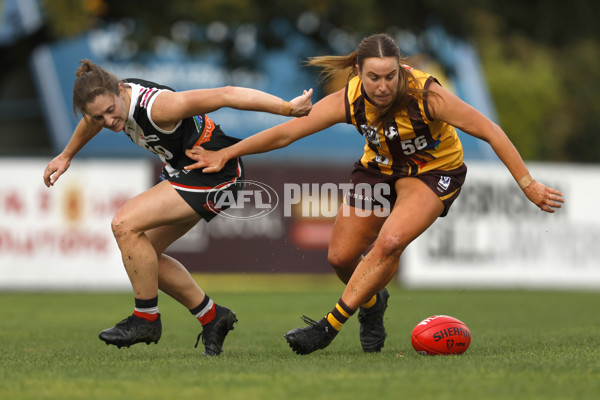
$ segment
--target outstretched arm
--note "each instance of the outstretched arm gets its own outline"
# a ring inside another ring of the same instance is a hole
[[[82,118],[78,124],[71,138],[63,151],[50,162],[45,169],[43,177],[44,182],[47,187],[53,186],[58,179],[69,167],[71,161],[78,152],[102,129],[101,125],[94,123],[93,121]]]
[[[519,153],[505,133],[500,127],[471,106],[461,100],[456,96],[435,83],[429,87],[437,96],[429,96],[430,111],[433,117],[446,122],[473,136],[488,142],[522,189],[527,198],[542,210],[551,213],[564,202],[563,195],[560,191],[549,187],[531,178],[528,170]]]
[[[307,115],[312,107],[311,98],[313,90],[304,90],[303,94],[287,102],[276,96],[255,89],[240,87],[227,86],[213,89],[201,89],[178,92],[165,91],[155,100],[152,110],[152,118],[160,127],[172,125],[183,119],[197,115],[212,112],[221,108],[226,107],[243,110],[268,112],[274,114],[298,117]]]
[[[251,136],[229,147],[224,148],[218,151],[206,151],[200,145],[186,151],[186,155],[197,162],[185,168],[192,169],[203,168],[203,172],[207,173],[220,171],[228,160],[245,155],[266,152],[287,146],[296,140],[327,128],[335,124],[345,122],[344,89],[329,95],[317,102],[308,116],[291,120]]]

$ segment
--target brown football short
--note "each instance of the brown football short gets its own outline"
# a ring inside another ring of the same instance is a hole
[[[403,177],[383,174],[376,170],[364,167],[360,162],[356,162],[351,177],[352,188],[345,193],[344,202],[353,207],[367,210],[375,210],[381,208],[393,207],[396,200],[395,182]],[[446,216],[452,204],[459,194],[466,177],[467,168],[464,163],[459,167],[451,171],[434,170],[421,174],[410,176],[419,179],[429,187],[442,201],[444,208],[441,217]]]

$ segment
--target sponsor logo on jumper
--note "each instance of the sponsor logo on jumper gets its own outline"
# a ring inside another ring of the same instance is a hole
[[[364,124],[360,126],[360,131],[364,138],[372,144],[376,146],[381,147],[381,146],[378,133],[376,127],[371,126]]]
[[[389,165],[389,158],[386,157],[378,154],[377,156],[376,154],[375,161],[378,163],[386,165]]]

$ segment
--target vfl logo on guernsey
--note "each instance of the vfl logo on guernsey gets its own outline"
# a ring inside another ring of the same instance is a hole
[[[451,178],[446,176],[441,176],[441,177],[438,183],[438,190],[442,191],[442,192],[447,190],[450,184],[451,180]]]

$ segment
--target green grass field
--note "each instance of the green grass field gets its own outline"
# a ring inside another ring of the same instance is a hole
[[[112,325],[132,312],[133,301],[131,293],[0,293],[0,399],[384,399],[600,399],[600,294],[591,292],[489,291],[452,291],[406,290],[392,285],[386,321],[388,338],[382,353],[364,354],[360,348],[357,317],[353,317],[328,349],[305,356],[297,356],[288,347],[283,337],[284,333],[303,324],[299,317],[304,314],[317,319],[330,310],[341,295],[342,286],[333,277],[254,275],[204,275],[197,278],[214,300],[235,310],[240,321],[225,343],[225,353],[217,358],[201,357],[201,350],[193,348],[200,326],[187,310],[162,293],[159,304],[163,322],[163,336],[158,345],[139,344],[125,350],[106,345],[96,338],[99,331]],[[410,333],[416,323],[433,314],[450,314],[462,320],[470,327],[473,337],[470,349],[462,356],[420,356],[411,348]]]

